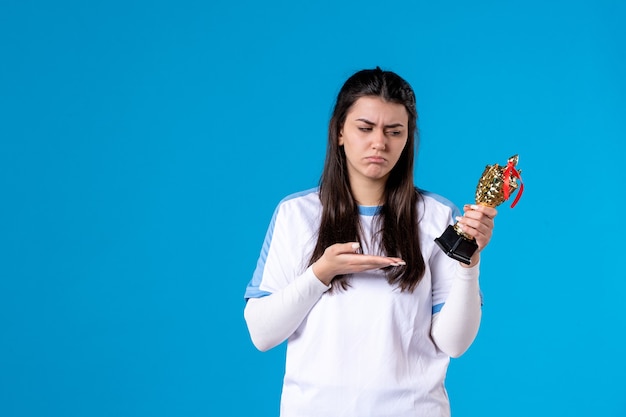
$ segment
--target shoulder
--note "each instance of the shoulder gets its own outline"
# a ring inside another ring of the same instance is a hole
[[[461,215],[460,211],[456,205],[446,198],[438,194],[425,190],[417,188],[417,191],[419,196],[418,203],[421,207],[420,211],[422,215],[438,217],[443,217],[447,219]]]
[[[318,209],[321,205],[319,197],[319,188],[312,188],[288,195],[281,200],[278,205],[277,210],[301,209],[305,209],[309,208]]]
[[[297,219],[301,219],[302,217],[312,219],[317,219],[321,210],[321,203],[319,197],[319,188],[312,188],[307,190],[302,191],[288,195],[281,200],[275,210],[274,217]]]
[[[290,204],[314,204],[319,201],[319,189],[318,187],[312,188],[298,192],[288,195],[281,200],[279,206]]]

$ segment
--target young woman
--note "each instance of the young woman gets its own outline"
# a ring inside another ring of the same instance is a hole
[[[278,205],[268,230],[254,274],[244,295],[247,300],[244,314],[253,343],[263,352],[287,340],[286,366],[281,402],[281,416],[341,417],[388,416],[450,416],[450,409],[444,381],[450,357],[458,357],[471,345],[478,331],[481,315],[481,300],[478,280],[480,252],[490,240],[497,211],[489,207],[466,205],[463,217],[446,199],[416,188],[412,179],[417,116],[415,98],[411,86],[395,73],[376,69],[358,71],[348,79],[339,92],[329,127],[327,155],[319,187],[287,197]],[[456,220],[465,233],[475,238],[479,248],[467,266],[445,255],[433,241]]]

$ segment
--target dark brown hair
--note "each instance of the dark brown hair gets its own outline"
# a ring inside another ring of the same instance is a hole
[[[338,144],[338,137],[351,107],[361,97],[379,97],[388,102],[405,105],[408,115],[408,136],[407,143],[397,163],[391,171],[386,183],[382,206],[377,216],[381,246],[386,255],[400,257],[406,262],[406,266],[385,269],[390,284],[399,286],[402,291],[412,292],[424,274],[425,266],[419,243],[417,203],[419,196],[413,181],[414,150],[417,134],[417,114],[415,96],[412,88],[404,79],[390,71],[383,71],[378,67],[374,69],[362,70],[350,76],[341,88],[337,98],[329,125],[327,151],[324,167],[319,184],[319,195],[323,207],[317,242],[309,262],[310,266],[323,255],[326,248],[334,244],[361,240],[361,235],[358,205],[351,192],[344,147]],[[348,286],[345,274],[334,277],[334,288],[339,284],[345,290]]]

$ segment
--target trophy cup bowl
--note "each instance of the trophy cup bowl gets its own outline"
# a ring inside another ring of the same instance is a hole
[[[518,155],[513,155],[508,161],[506,166],[501,166],[497,164],[491,165],[487,165],[477,184],[475,195],[475,201],[477,205],[495,207],[506,201],[509,197],[518,187],[517,179],[521,179],[521,171],[515,169],[519,159]],[[449,225],[440,237],[434,240],[447,256],[466,264],[470,264],[470,259],[478,248],[478,246],[474,238],[461,231],[457,222],[453,225]],[[511,207],[514,207],[521,195],[522,185]]]

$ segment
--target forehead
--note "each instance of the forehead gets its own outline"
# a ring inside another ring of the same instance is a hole
[[[401,123],[406,124],[408,121],[408,112],[403,104],[389,102],[379,97],[371,96],[366,96],[358,98],[347,113],[347,119],[352,121],[363,118],[373,122],[382,122],[386,124],[393,123]]]

